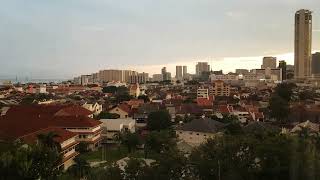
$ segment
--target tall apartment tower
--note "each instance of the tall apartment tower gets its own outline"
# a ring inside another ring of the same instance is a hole
[[[183,70],[182,66],[176,66],[176,79],[178,80],[182,80],[183,78]]]
[[[204,72],[209,72],[210,70],[210,65],[208,65],[208,62],[198,62],[196,66],[196,75],[200,75]]]
[[[312,75],[317,76],[315,77],[319,77],[320,75],[320,52],[315,52],[317,53],[312,54]]]
[[[262,69],[270,68],[271,69],[275,69],[277,66],[277,58],[275,57],[264,57],[263,60],[263,62],[261,66]]]
[[[282,80],[286,80],[287,78],[287,72],[286,68],[287,64],[286,66],[286,61],[282,60],[280,61],[279,62],[279,68],[281,68],[282,78]]]
[[[312,33],[312,12],[308,10],[302,9],[298,11],[297,11],[295,15],[295,32],[294,53],[295,79],[303,79],[307,78],[311,76],[311,55]]]
[[[187,66],[183,66],[183,77],[185,78],[187,75]]]

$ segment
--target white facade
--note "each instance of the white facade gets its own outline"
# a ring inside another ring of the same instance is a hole
[[[224,74],[220,75],[212,74],[210,76],[211,81],[221,80],[224,81],[230,81],[239,80],[239,76],[234,74]]]
[[[241,123],[246,123],[248,121],[248,117],[250,116],[249,112],[245,111],[241,111],[233,110],[235,111],[231,112],[231,114],[237,117]]]
[[[81,106],[83,107],[92,112],[93,112],[94,115],[99,115],[102,111],[102,105],[101,105],[97,103],[92,104],[88,103],[86,103],[83,105]]]
[[[159,81],[157,82],[163,81],[163,75],[161,74],[153,74],[152,81]]]
[[[101,119],[100,121],[102,122],[101,126],[103,130],[102,132],[102,136],[109,142],[113,142],[114,138],[114,136],[116,133],[125,132],[129,132],[134,133],[135,131],[136,122],[134,119],[128,118],[124,118],[126,119]]]
[[[198,88],[197,91],[197,98],[204,98],[209,99],[209,90],[205,88]]]
[[[198,146],[203,143],[205,143],[208,139],[216,137],[214,133],[210,133],[198,132],[190,131],[176,130],[176,134],[178,137],[178,139],[183,141],[187,143],[192,146]]]

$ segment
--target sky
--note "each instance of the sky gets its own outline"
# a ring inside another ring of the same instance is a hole
[[[188,65],[188,71],[193,73],[197,61],[208,61],[214,71],[222,69],[227,73],[237,68],[260,68],[262,56],[276,56],[280,59],[287,60],[289,64],[293,64],[294,12],[300,9],[310,9],[313,13],[313,51],[320,51],[320,0],[314,0],[0,0],[0,78],[25,77],[43,79],[59,79],[93,73],[103,69],[129,69],[147,72],[151,74],[160,73],[162,67],[166,65],[173,75],[175,65]]]

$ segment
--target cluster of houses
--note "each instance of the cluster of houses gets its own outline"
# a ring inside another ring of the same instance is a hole
[[[111,82],[104,84],[89,85],[83,86],[69,83],[57,84],[20,84],[0,87],[0,142],[19,141],[29,143],[37,143],[37,135],[52,132],[59,136],[55,139],[62,147],[63,160],[59,168],[66,169],[72,165],[74,158],[79,154],[74,148],[80,143],[86,143],[89,150],[96,150],[102,143],[115,143],[114,135],[122,131],[135,132],[145,129],[149,114],[161,110],[167,110],[176,124],[175,128],[181,149],[190,149],[222,133],[227,125],[216,120],[232,116],[237,118],[245,129],[252,130],[271,128],[269,124],[272,120],[268,115],[268,102],[275,84],[261,84],[256,87],[236,86],[221,80],[216,80],[212,82],[177,82],[170,84],[157,83],[137,84],[126,85],[125,83]],[[314,131],[319,131],[320,102],[317,98],[302,102],[290,104],[290,113],[289,118],[293,122],[282,132],[296,132],[299,127],[309,127]],[[126,86],[131,99],[119,102],[113,100],[117,93],[103,92],[103,88],[109,86],[119,87]],[[23,104],[23,99],[31,95],[38,95],[45,94],[48,99],[35,100],[28,104]],[[101,113],[107,113],[114,118],[98,118]],[[183,121],[190,118],[191,121]]]

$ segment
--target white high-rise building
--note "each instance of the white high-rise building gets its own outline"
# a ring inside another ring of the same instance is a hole
[[[311,76],[311,55],[312,33],[312,12],[308,10],[302,9],[298,11],[297,11],[295,15],[295,33],[294,52],[294,56],[295,78],[297,79],[303,79],[307,78]]]

